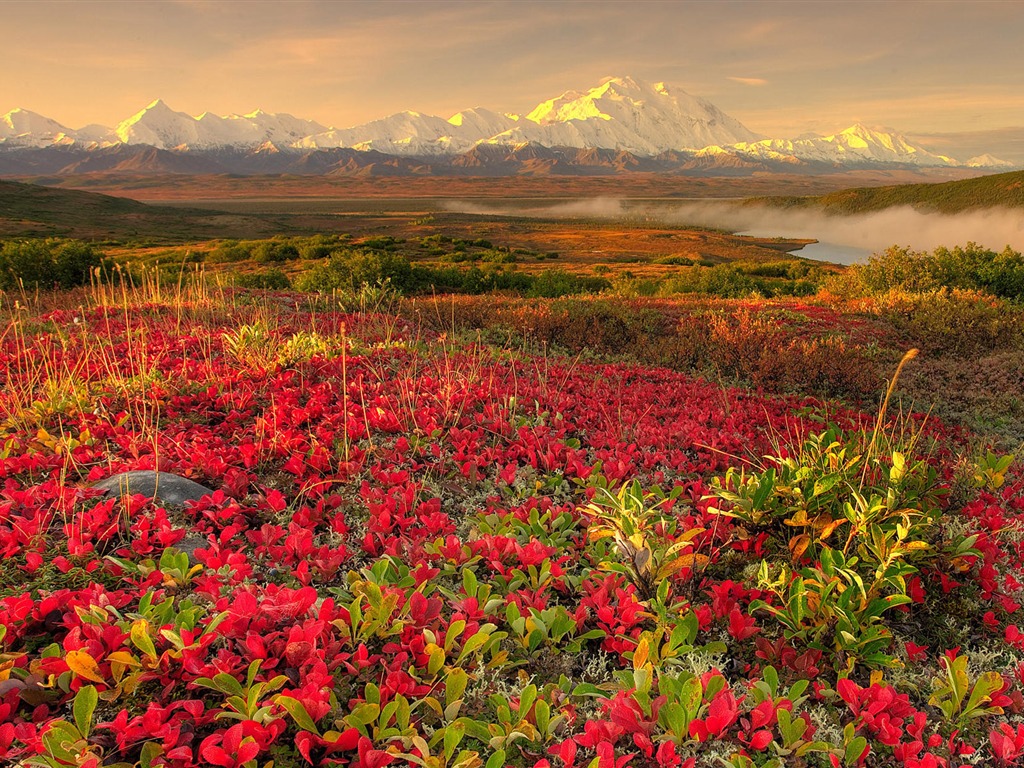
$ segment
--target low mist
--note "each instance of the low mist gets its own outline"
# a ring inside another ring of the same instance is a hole
[[[906,246],[914,250],[931,250],[943,246],[951,248],[973,242],[998,252],[1008,245],[1015,250],[1024,252],[1024,214],[1005,208],[981,210],[952,215],[920,212],[910,207],[901,207],[873,213],[841,216],[810,210],[789,210],[724,201],[658,202],[596,198],[540,205],[518,200],[516,204],[495,205],[454,201],[445,206],[450,211],[474,214],[544,218],[591,218],[713,228],[752,236],[815,239],[820,242],[797,252],[803,256],[846,263],[860,261],[893,245]]]

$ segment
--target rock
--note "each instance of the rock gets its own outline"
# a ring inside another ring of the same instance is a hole
[[[196,501],[205,496],[212,494],[213,490],[186,478],[170,473],[147,470],[123,472],[96,483],[92,487],[122,496],[139,494],[167,504],[182,505],[188,501]]]
[[[194,534],[190,534],[173,546],[179,551],[183,552],[188,556],[190,568],[200,563],[195,554],[196,550],[200,549],[204,549],[210,546],[210,542],[206,539]]]

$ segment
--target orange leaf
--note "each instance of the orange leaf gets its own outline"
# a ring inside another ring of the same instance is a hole
[[[793,558],[795,560],[801,557],[810,545],[811,541],[810,535],[802,534],[791,539],[789,543]]]
[[[694,553],[687,553],[674,558],[669,562],[664,564],[659,571],[659,577],[662,578],[669,576],[686,567],[703,566],[710,562],[710,558],[706,555]]]
[[[86,650],[75,650],[67,653],[65,660],[70,670],[81,677],[92,681],[105,684],[105,679],[100,675],[97,663]]]
[[[824,540],[828,538],[838,527],[847,522],[846,518],[842,518],[835,520],[830,518],[827,523],[821,526],[820,539]]]
[[[647,638],[643,637],[639,641],[632,660],[634,670],[635,669],[641,669],[647,662],[649,654],[649,642]]]

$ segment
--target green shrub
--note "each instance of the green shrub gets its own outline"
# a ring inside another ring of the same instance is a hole
[[[252,250],[252,258],[258,263],[277,263],[297,259],[300,255],[298,248],[294,243],[287,241],[265,240],[259,242]]]
[[[982,291],[998,297],[1017,299],[1024,297],[1024,256],[1008,247],[998,254],[969,242],[966,247],[938,248],[931,253],[910,251],[910,249],[893,246],[881,254],[873,255],[865,265],[857,265],[851,269],[852,286],[868,294],[879,294],[896,289],[904,291],[932,291],[943,288]]]
[[[90,244],[75,240],[52,239],[5,241],[0,248],[0,289],[7,290],[15,289],[22,285],[31,289],[70,288],[89,283],[91,271],[103,266],[103,255]]]
[[[285,274],[277,269],[268,269],[259,272],[249,273],[240,273],[233,276],[234,283],[237,287],[246,288],[272,290],[286,290],[291,288],[291,282]]]
[[[496,250],[490,249],[480,254],[480,260],[487,263],[507,264],[516,262],[517,258],[514,254]]]
[[[392,251],[397,250],[398,246],[402,241],[392,236],[376,236],[366,238],[358,243],[359,247],[366,249],[377,251]],[[449,242],[451,238],[446,238]]]
[[[597,293],[610,287],[610,282],[604,278],[575,275],[561,270],[546,270],[533,278],[532,284],[525,294],[530,297],[555,298],[563,296],[587,293]]]
[[[295,282],[296,289],[308,291],[330,292],[336,290],[355,293],[363,285],[379,284],[388,281],[394,289],[402,293],[411,292],[415,287],[411,265],[406,258],[386,252],[347,249],[335,252],[327,262],[317,265],[303,273]]]

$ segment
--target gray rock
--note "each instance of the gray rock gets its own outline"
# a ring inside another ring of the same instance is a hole
[[[147,470],[141,470],[121,473],[96,483],[92,487],[121,496],[127,496],[140,494],[166,504],[181,505],[188,501],[196,501],[205,496],[212,494],[213,490],[186,478],[170,473]]]
[[[194,534],[189,534],[174,546],[178,551],[183,552],[188,556],[190,567],[199,564],[199,560],[194,556],[197,549],[204,549],[210,546],[210,542],[204,538]]]

